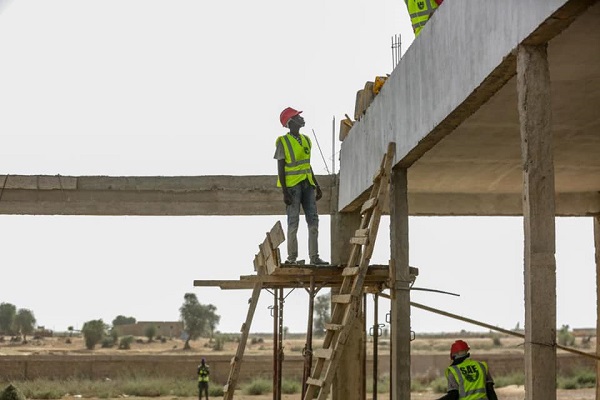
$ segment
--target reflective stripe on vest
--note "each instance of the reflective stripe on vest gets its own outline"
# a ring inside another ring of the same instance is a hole
[[[285,155],[285,169],[284,167],[286,186],[291,188],[306,179],[314,186],[315,184],[312,176],[310,163],[311,143],[309,139],[304,135],[300,135],[302,143],[301,145],[297,139],[289,133],[276,139],[281,142],[283,146]],[[277,186],[281,188],[281,183],[278,178]]]
[[[209,370],[207,367],[203,367],[201,366],[199,370],[199,374],[198,381],[201,382],[208,382],[209,380]]]
[[[412,26],[416,37],[419,34],[422,28],[426,23],[430,17],[434,10],[438,8],[437,2],[433,0],[405,0],[411,20]]]
[[[479,362],[471,360],[466,360],[458,365],[453,365],[447,368],[446,373],[446,377],[450,372],[455,378],[459,387],[459,399],[474,400],[482,400],[487,399],[486,388],[487,366],[485,362]],[[462,370],[464,370],[469,377],[465,377]],[[473,373],[477,373],[475,377],[471,377]],[[477,367],[479,367],[479,371],[477,371]]]

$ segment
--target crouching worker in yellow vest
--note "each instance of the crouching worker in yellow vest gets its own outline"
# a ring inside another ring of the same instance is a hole
[[[446,395],[437,400],[457,400],[461,399],[472,400],[498,400],[497,396],[494,390],[494,382],[489,370],[487,363],[469,359],[470,355],[469,351],[470,349],[467,343],[461,340],[457,340],[452,344],[450,354],[453,363],[446,369],[445,373],[448,383],[448,391]]]
[[[197,372],[198,378],[199,400],[202,400],[202,395],[204,391],[206,400],[208,400],[209,396],[208,392],[209,380],[210,371],[208,366],[205,361],[205,358],[201,358],[201,363],[198,367]]]
[[[426,23],[437,8],[441,5],[444,0],[405,0],[411,20],[412,27],[416,38],[420,33],[420,32]]]

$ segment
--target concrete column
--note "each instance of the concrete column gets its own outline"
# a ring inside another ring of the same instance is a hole
[[[344,353],[332,384],[331,396],[333,400],[360,399],[366,399],[364,380],[366,376],[364,353],[363,349],[366,344],[366,335],[364,329],[365,321],[361,306],[358,310],[359,314],[353,323],[352,332],[346,343]],[[349,257],[351,246],[349,241],[360,225],[361,219],[359,213],[337,213],[337,201],[338,185],[332,189],[331,239],[331,262],[335,265],[345,264]],[[332,294],[336,293],[332,289]]]
[[[521,45],[518,49],[517,64],[517,82],[523,167],[524,171],[523,204],[525,246],[524,250],[525,286],[525,386],[527,400],[556,400],[556,274],[555,251],[555,199],[550,97],[550,81],[546,45],[536,46]]]
[[[411,394],[410,373],[410,321],[409,260],[408,217],[407,174],[407,169],[393,169],[392,174],[390,200],[390,232],[391,254],[391,273],[396,285],[391,291],[391,396],[391,400],[410,399]]]
[[[597,292],[597,314],[596,333],[597,331],[596,340],[596,355],[600,357],[600,347],[598,337],[598,332],[600,332],[600,215],[598,215],[593,218],[594,230],[595,256]],[[596,383],[596,400],[600,400],[600,362],[596,362],[596,372],[597,376]]]

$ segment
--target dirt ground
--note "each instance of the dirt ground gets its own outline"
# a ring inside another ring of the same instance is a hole
[[[66,355],[70,354],[127,355],[152,354],[182,354],[184,341],[177,339],[169,339],[163,342],[155,340],[149,344],[147,338],[139,338],[131,344],[131,349],[126,351],[120,350],[116,347],[108,348],[102,348],[99,344],[91,351],[86,349],[82,337],[50,337],[38,339],[28,338],[27,344],[9,342],[11,338],[5,337],[0,342],[0,355],[57,354]],[[522,339],[508,336],[500,338],[501,345],[496,347],[490,337],[476,337],[468,338],[469,344],[474,351],[497,352],[504,354],[517,353],[523,353]],[[418,335],[411,345],[411,353],[416,354],[447,354],[451,344],[456,339],[422,336]],[[269,334],[254,334],[250,333],[245,355],[271,355],[273,350],[273,343]],[[208,348],[208,339],[201,339],[190,342],[192,349],[185,352],[185,354],[205,354],[209,351],[211,355],[235,354],[237,347],[237,342],[225,342],[223,350],[217,351]],[[293,335],[290,339],[283,340],[284,349],[287,354],[300,354],[305,342],[304,338]],[[380,337],[379,354],[387,354],[389,347],[389,340]],[[319,339],[313,339],[313,349],[321,345]],[[367,353],[372,354],[372,343],[367,343]]]
[[[595,400],[595,389],[580,389],[578,390],[557,390],[557,400]],[[525,397],[524,387],[510,386],[508,387],[498,388],[496,392],[500,400],[523,400]],[[234,397],[237,400],[273,400],[272,393],[258,396],[254,396],[244,395],[236,393]],[[419,393],[411,393],[411,400],[435,400],[442,396],[441,394],[427,393]],[[293,395],[282,395],[282,400],[299,400],[301,396],[298,394]],[[196,400],[196,397],[179,398],[165,397],[164,400]],[[152,398],[130,397],[131,400],[156,400],[156,398]],[[384,400],[388,398],[386,394],[381,394],[377,396],[379,400]],[[82,400],[81,399],[70,398],[63,398],[66,400]],[[372,400],[372,396],[367,394],[367,400]]]

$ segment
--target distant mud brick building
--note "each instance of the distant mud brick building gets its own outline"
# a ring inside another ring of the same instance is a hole
[[[182,321],[139,321],[134,324],[117,325],[115,328],[120,336],[130,335],[135,336],[144,336],[147,329],[153,325],[156,329],[156,336],[172,338],[178,338],[182,337],[184,326]]]

